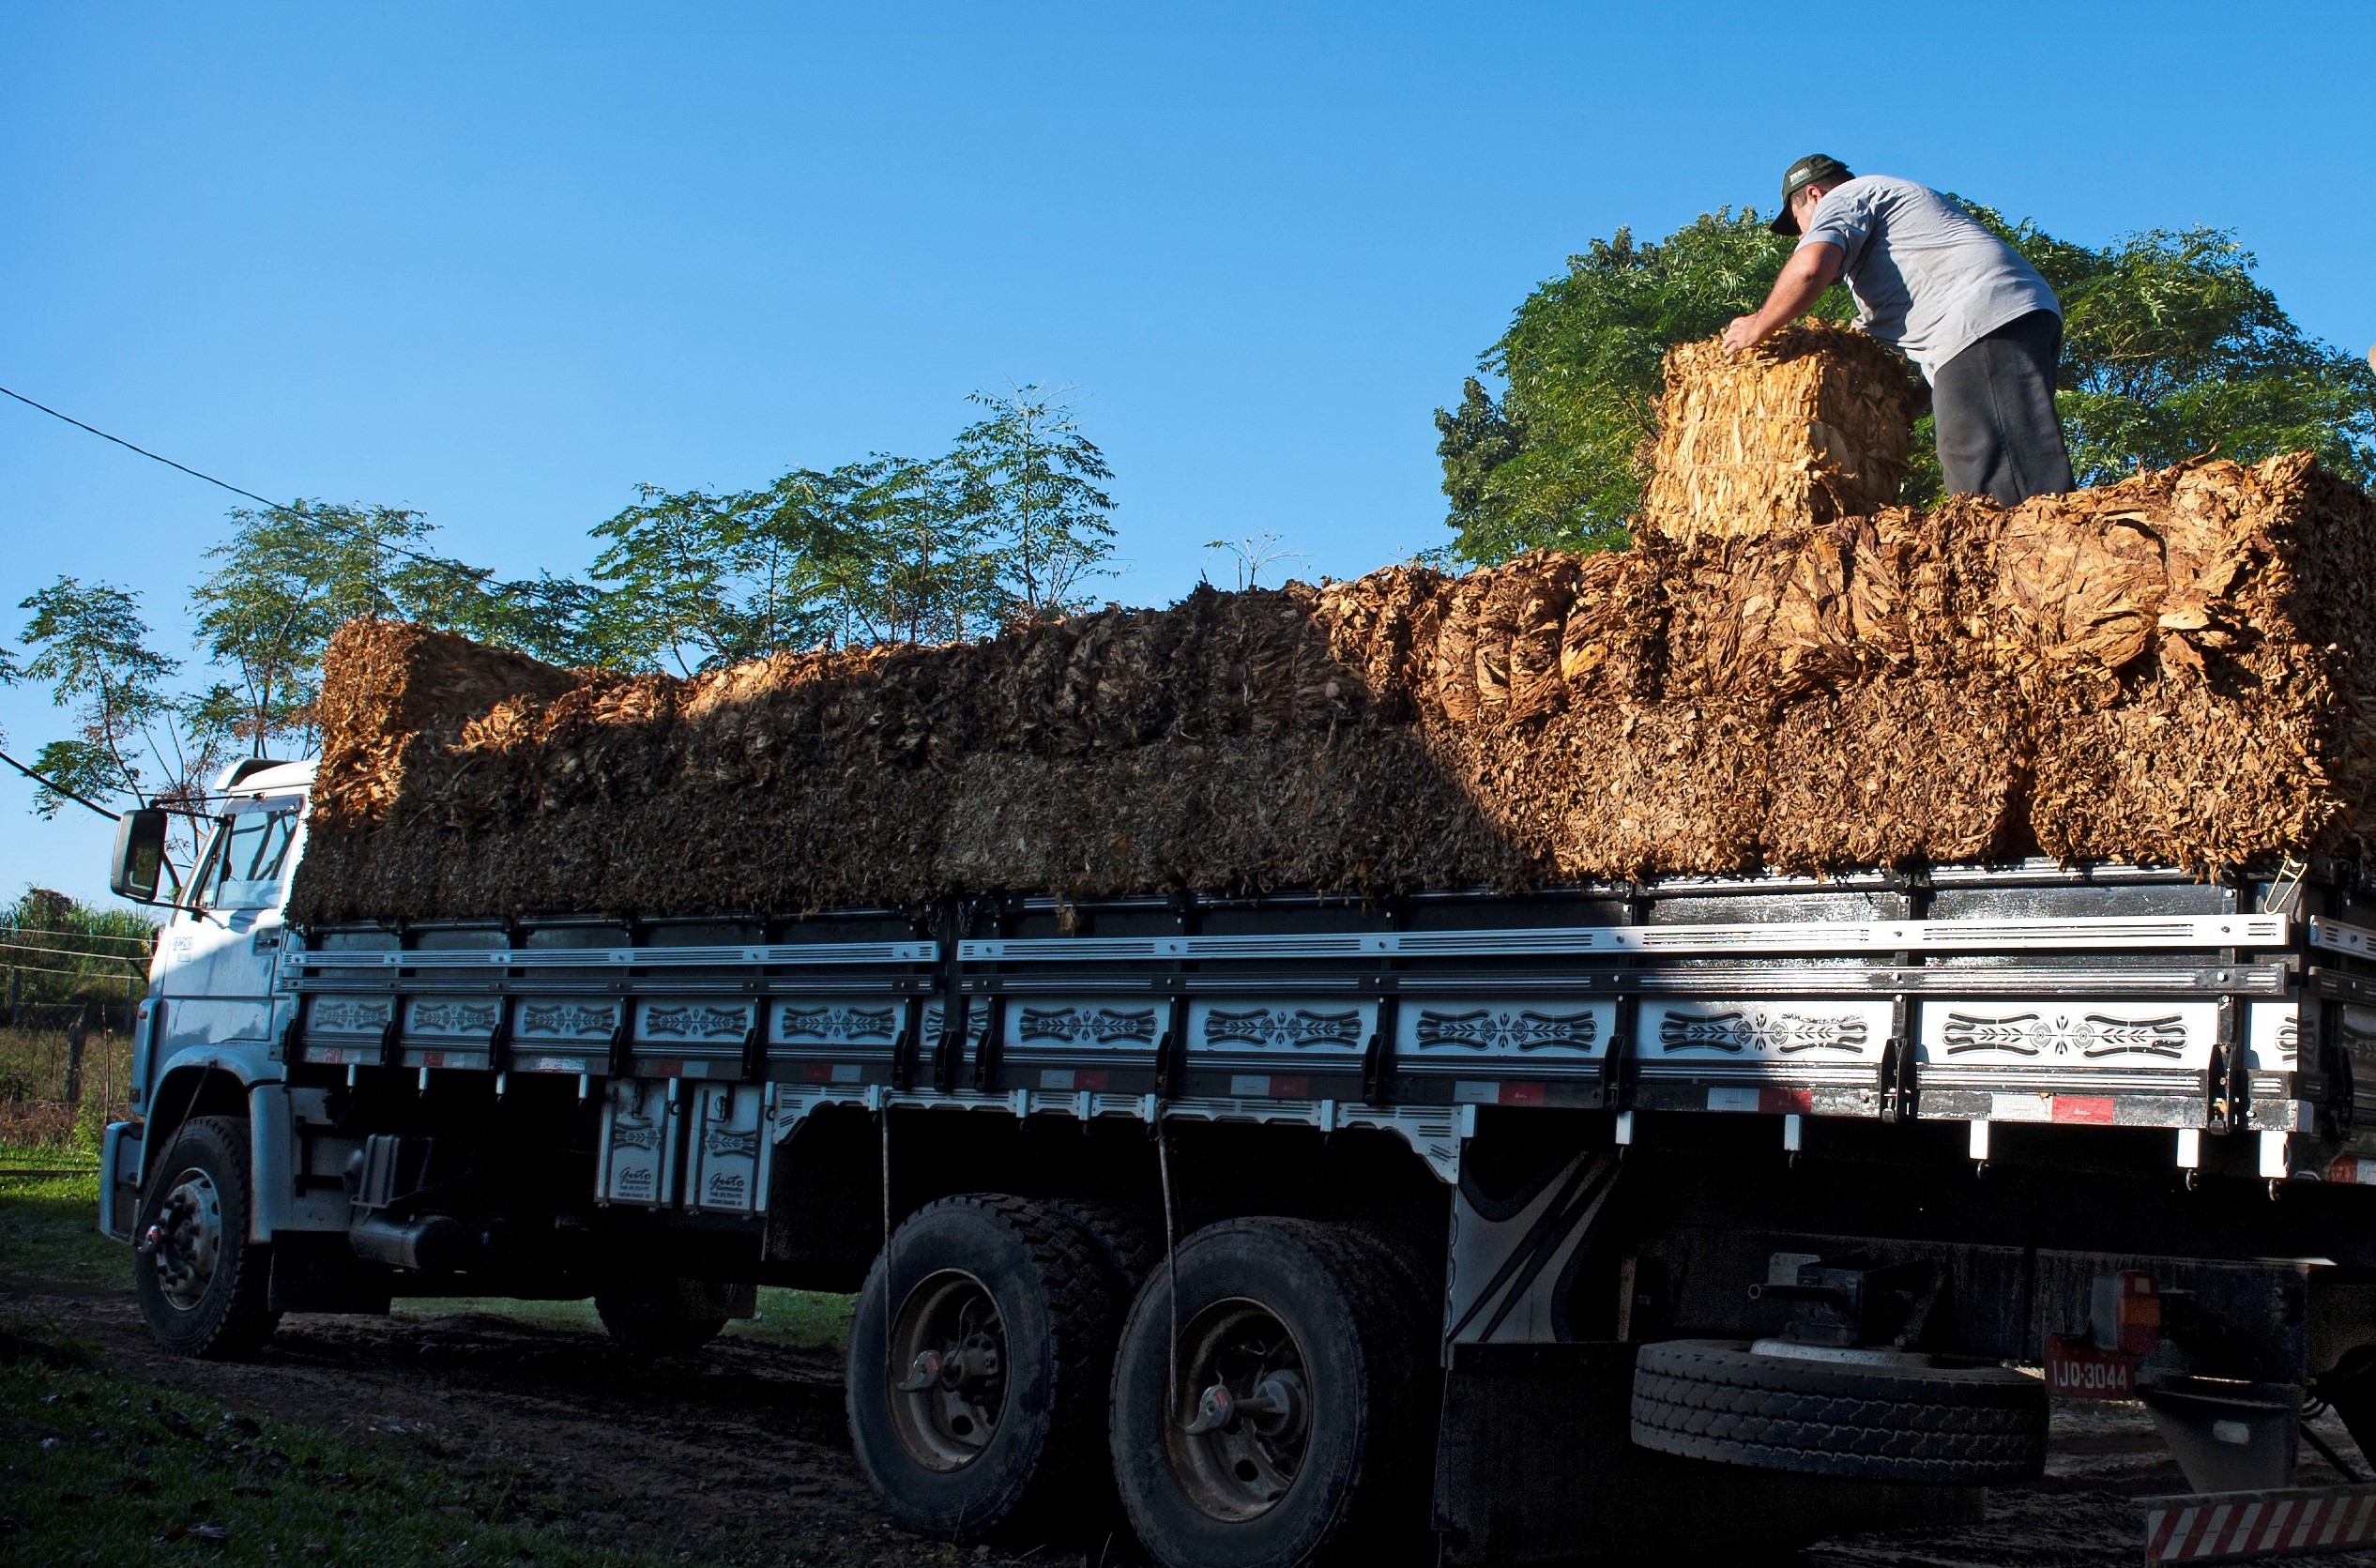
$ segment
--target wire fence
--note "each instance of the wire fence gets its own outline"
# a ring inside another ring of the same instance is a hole
[[[0,1167],[29,1165],[79,1169],[95,1163],[101,1132],[107,1121],[128,1117],[131,1039],[125,1010],[88,999],[80,1002],[23,1005],[11,1009],[0,1030]]]

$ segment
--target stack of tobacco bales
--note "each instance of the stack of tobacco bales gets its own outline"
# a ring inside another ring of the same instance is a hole
[[[1697,480],[1662,472],[1634,549],[1584,558],[1540,553],[1462,577],[1405,566],[1318,588],[1197,593],[1168,610],[1110,611],[964,646],[782,657],[692,679],[568,672],[401,623],[354,623],[338,635],[325,677],[323,773],[292,914],[302,921],[596,909],[662,915],[895,905],[973,892],[1325,890],[1349,894],[1676,873],[1828,869],[2029,853],[2214,867],[2311,850],[2361,858],[2376,817],[2376,510],[2306,456],[2197,464],[2007,510],[1968,496],[1924,514],[1872,504],[1905,452],[1903,376],[1859,343],[1819,334],[1773,357],[1728,363],[1692,347],[1673,358],[1661,452],[1695,454]]]

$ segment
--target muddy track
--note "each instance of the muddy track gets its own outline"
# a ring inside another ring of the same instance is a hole
[[[507,1466],[544,1478],[562,1518],[594,1541],[713,1564],[937,1565],[1026,1561],[1049,1568],[1122,1568],[1144,1560],[1127,1540],[1019,1542],[998,1547],[948,1547],[911,1537],[885,1522],[853,1464],[843,1423],[840,1354],[727,1337],[693,1358],[635,1359],[596,1335],[480,1315],[391,1318],[293,1317],[256,1361],[227,1364],[182,1361],[158,1352],[129,1299],[0,1286],[0,1313],[36,1313],[99,1349],[120,1372],[219,1397],[227,1405],[379,1443],[406,1445],[448,1467]],[[1833,1541],[1788,1561],[1807,1567],[2106,1568],[2140,1560],[2135,1499],[2185,1486],[2143,1415],[2126,1407],[2058,1406],[2049,1473],[2035,1484],[1995,1492],[1983,1525]],[[2330,1416],[2317,1429],[2356,1464],[2351,1441]],[[2341,1478],[2306,1458],[2301,1484],[2328,1484]],[[2376,1552],[2303,1560],[2376,1568]]]

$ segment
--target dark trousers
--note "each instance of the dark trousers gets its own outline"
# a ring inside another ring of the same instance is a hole
[[[2074,488],[2067,449],[2053,402],[2063,330],[2059,316],[2043,309],[2016,319],[1972,344],[1938,370],[1932,381],[1938,450],[1947,494],[1985,494],[2006,508],[2035,495],[2064,493]]]

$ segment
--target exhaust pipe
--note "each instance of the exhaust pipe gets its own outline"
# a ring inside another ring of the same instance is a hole
[[[408,1221],[394,1220],[376,1213],[355,1221],[350,1227],[350,1246],[359,1258],[395,1268],[431,1273],[457,1272],[463,1268],[468,1250],[468,1236],[461,1223],[449,1215],[430,1215]]]

